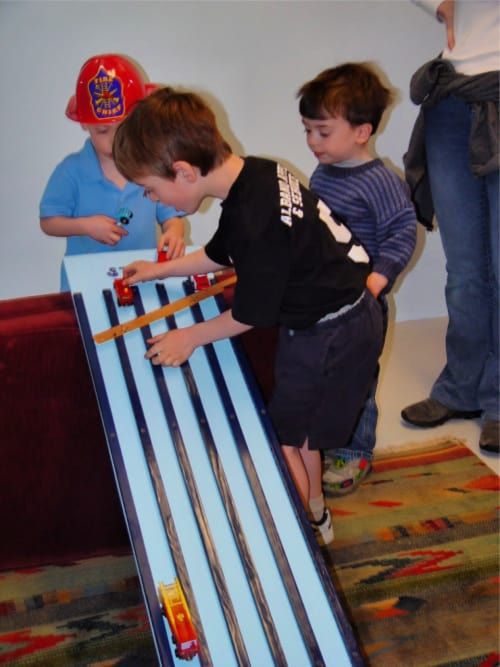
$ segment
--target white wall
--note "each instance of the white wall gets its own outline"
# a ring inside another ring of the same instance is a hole
[[[443,40],[442,27],[408,1],[235,1],[80,2],[68,0],[61,2],[0,2],[0,76],[2,95],[0,108],[1,148],[1,272],[0,299],[58,291],[58,270],[66,241],[42,235],[38,222],[38,203],[48,177],[58,161],[81,146],[85,137],[79,126],[66,119],[63,112],[83,61],[95,53],[120,52],[138,60],[152,81],[192,88],[203,95],[214,106],[222,129],[236,152],[278,158],[294,169],[305,183],[316,164],[305,143],[294,95],[299,86],[325,68],[349,60],[372,60],[400,94],[375,144],[378,155],[399,170],[417,110],[408,99],[408,83],[415,68],[438,53]],[[398,321],[444,315],[444,262],[438,233],[426,234],[420,227],[418,249],[403,282],[399,281],[394,295]],[[205,243],[215,228],[219,206],[214,202],[190,218],[192,243]]]

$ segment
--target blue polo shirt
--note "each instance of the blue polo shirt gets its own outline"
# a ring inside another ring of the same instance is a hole
[[[174,208],[155,203],[143,196],[143,189],[132,183],[128,182],[122,190],[105,177],[91,141],[87,139],[83,147],[79,152],[69,155],[57,166],[49,179],[40,203],[40,217],[64,216],[68,218],[90,216],[100,214],[115,218],[118,222],[122,216],[130,219],[125,228],[128,233],[116,246],[110,246],[96,241],[87,236],[68,236],[65,255],[155,248],[157,243],[157,230],[154,222],[161,223],[177,215],[184,215]],[[61,291],[68,291],[69,287],[63,265],[61,271]]]

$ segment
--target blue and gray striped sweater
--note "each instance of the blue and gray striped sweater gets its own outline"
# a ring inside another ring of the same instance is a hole
[[[384,294],[390,290],[396,278],[405,267],[410,259],[415,248],[417,219],[415,211],[410,199],[408,186],[393,172],[386,167],[379,158],[355,167],[340,167],[333,165],[318,165],[311,178],[310,187],[329,207],[337,219],[346,224],[369,252],[372,260],[372,270],[387,277],[389,282]]]

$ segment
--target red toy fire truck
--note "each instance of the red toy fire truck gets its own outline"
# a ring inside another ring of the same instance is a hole
[[[176,648],[175,652],[178,658],[189,660],[196,656],[199,650],[198,641],[189,610],[180,583],[176,577],[174,581],[170,586],[162,583],[159,584],[159,595],[164,615],[166,616],[172,633],[172,638]]]
[[[123,284],[123,278],[118,278],[113,281],[113,284],[117,300],[119,306],[126,306],[133,305],[133,291],[131,287]]]

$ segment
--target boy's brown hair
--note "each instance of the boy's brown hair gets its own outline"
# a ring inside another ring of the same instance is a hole
[[[181,160],[199,168],[202,177],[221,164],[231,154],[231,149],[219,132],[213,112],[198,95],[188,92],[180,92],[168,87],[159,89],[138,103],[117,130],[113,144],[113,158],[119,171],[130,181],[147,174],[151,174],[174,180],[176,173],[172,166],[174,162]]]
[[[302,117],[314,120],[319,120],[340,115],[348,121],[351,125],[356,126],[366,123],[372,124],[372,135],[377,131],[383,113],[392,100],[391,91],[383,85],[375,72],[365,63],[347,63],[324,70],[313,79],[302,86],[297,93],[299,100],[299,109]]]

